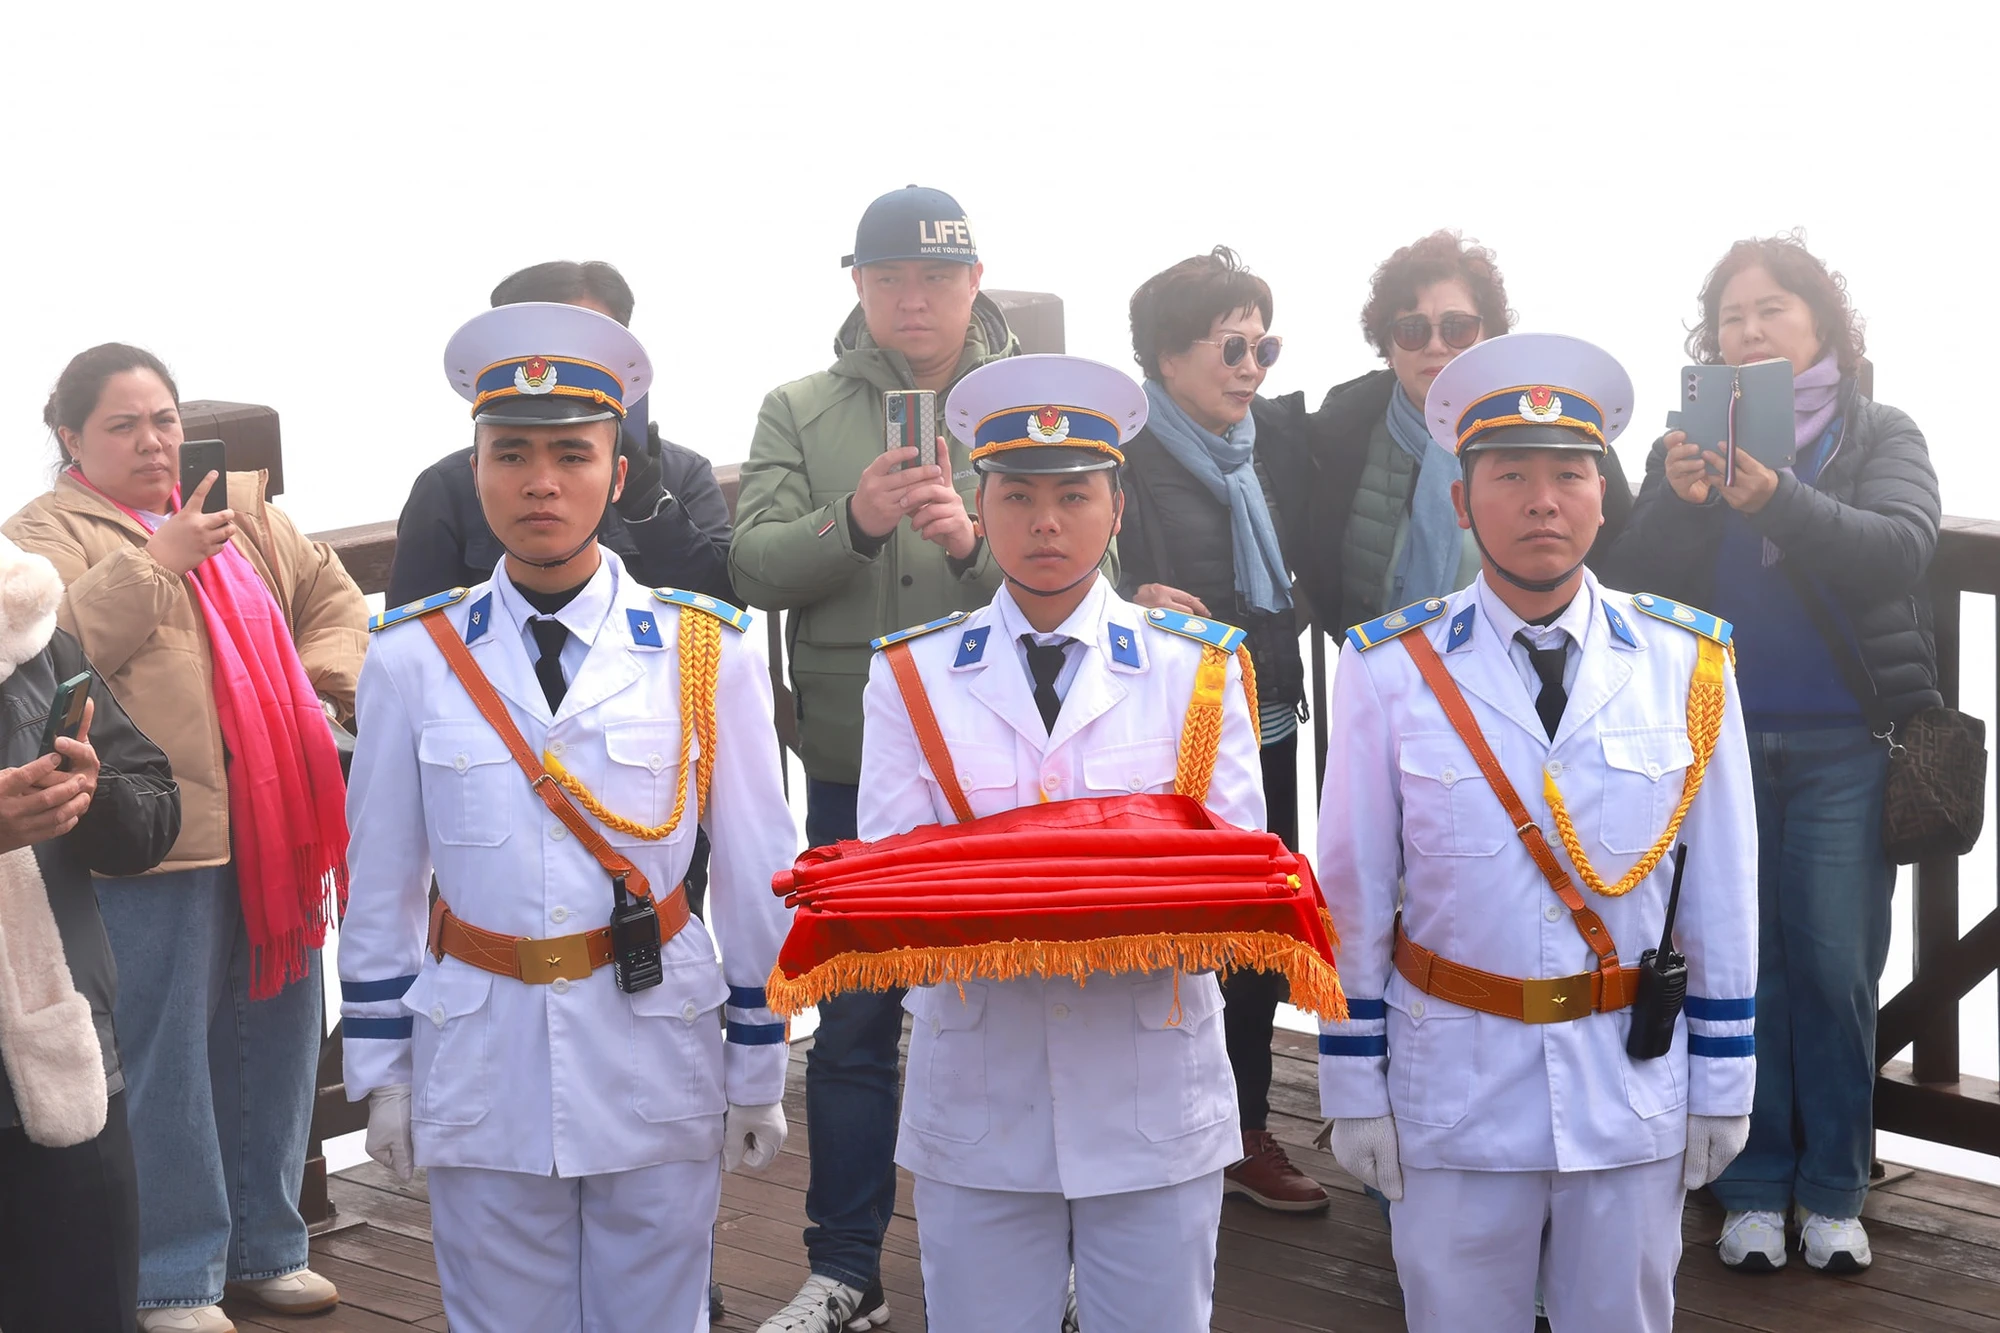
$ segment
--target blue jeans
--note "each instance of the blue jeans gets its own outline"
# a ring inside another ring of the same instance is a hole
[[[140,1207],[139,1307],[200,1306],[220,1302],[225,1280],[254,1280],[296,1271],[308,1262],[308,1235],[298,1205],[324,1022],[319,957],[311,955],[310,975],[267,1001],[248,1000],[250,953],[232,866],[96,881],[98,900],[119,976],[115,1017],[137,1170]]]
[[[811,1271],[866,1290],[878,1282],[881,1248],[897,1200],[894,1152],[899,1122],[899,1050],[904,991],[850,992],[819,1004],[819,1024],[806,1060],[805,1083],[810,1171],[805,1207],[809,1223],[804,1235]],[[808,779],[806,837],[812,847],[855,837],[858,787]]]
[[[1863,726],[1788,732],[1752,732],[1749,736],[1759,835],[1759,972],[1756,996],[1756,1085],[1749,1143],[1712,1188],[1726,1209],[1785,1211],[1791,1202],[1831,1217],[1857,1217],[1866,1196],[1872,1152],[1872,1103],[1878,988],[1889,947],[1895,870],[1882,849],[1880,831],[1888,752]]]

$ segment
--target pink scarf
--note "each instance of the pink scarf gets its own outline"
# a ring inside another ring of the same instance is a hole
[[[345,908],[347,887],[345,792],[331,731],[275,599],[242,551],[229,543],[188,576],[210,640],[216,705],[228,759],[227,780],[232,849],[246,929],[252,950],[250,997],[265,1000],[307,975],[309,952],[323,946],[328,921]],[[137,512],[105,494],[73,467],[69,474],[151,532],[153,526]]]

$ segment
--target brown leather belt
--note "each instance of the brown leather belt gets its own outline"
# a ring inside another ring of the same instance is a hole
[[[1410,940],[1397,921],[1394,958],[1398,972],[1422,993],[1471,1009],[1532,1024],[1564,1022],[1629,1006],[1637,995],[1639,968],[1621,967],[1611,972],[1595,971],[1558,978],[1510,978],[1455,963]]]
[[[434,957],[441,961],[447,954],[480,969],[531,984],[547,984],[560,978],[571,981],[584,980],[595,970],[614,960],[609,927],[564,936],[538,939],[500,934],[472,925],[455,916],[440,896],[432,905],[428,946]],[[689,923],[690,911],[683,885],[654,904],[660,920],[662,946]]]

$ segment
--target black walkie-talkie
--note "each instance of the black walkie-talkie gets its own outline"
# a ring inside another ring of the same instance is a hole
[[[626,993],[635,993],[659,984],[662,980],[660,922],[654,904],[631,897],[626,888],[626,877],[621,874],[613,877],[614,906],[609,925],[613,950],[613,970],[617,986]]]
[[[1670,1052],[1676,1026],[1687,992],[1687,960],[1672,948],[1672,934],[1687,854],[1684,842],[1676,847],[1672,882],[1660,947],[1644,951],[1638,965],[1640,973],[1638,992],[1633,1004],[1627,1044],[1628,1055],[1637,1060],[1655,1059]]]

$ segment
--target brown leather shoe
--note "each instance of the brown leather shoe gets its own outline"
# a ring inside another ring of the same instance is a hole
[[[1267,1209],[1288,1212],[1315,1212],[1328,1207],[1329,1197],[1322,1187],[1292,1164],[1275,1137],[1269,1131],[1243,1131],[1244,1160],[1224,1171],[1224,1194],[1241,1196]]]

